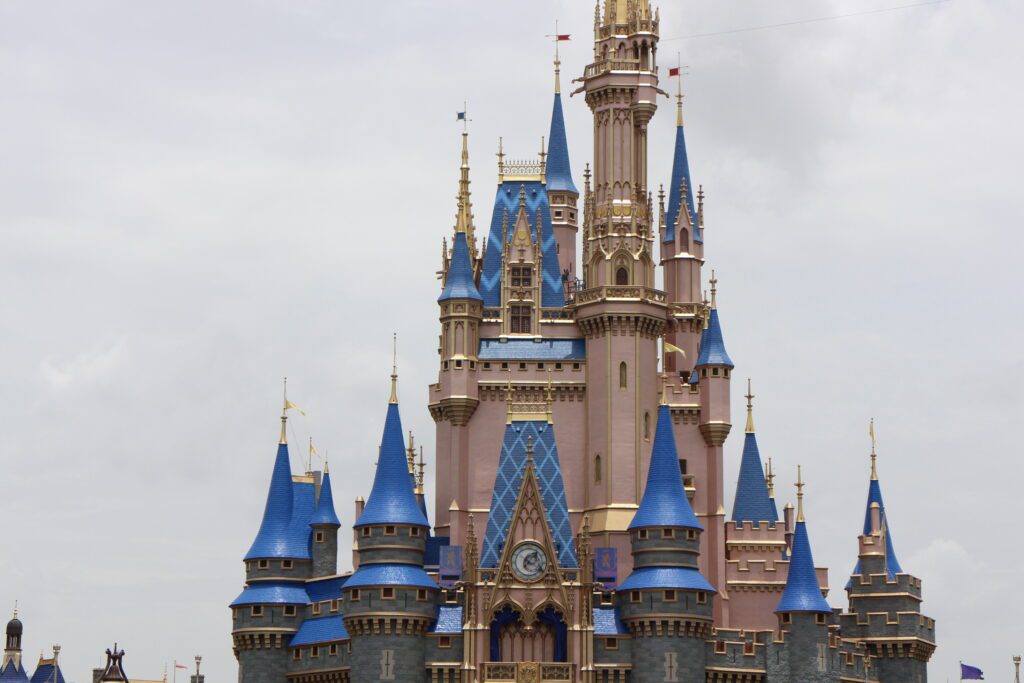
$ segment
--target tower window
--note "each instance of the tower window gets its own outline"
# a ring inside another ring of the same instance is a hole
[[[514,305],[510,306],[511,330],[512,333],[530,333],[532,328],[531,321],[532,317],[530,305]]]
[[[563,215],[563,214],[562,210],[557,210],[553,213],[555,214],[554,218],[558,220],[562,219]]]
[[[310,656],[315,658],[320,656],[320,651],[318,646],[312,646],[310,649]]]
[[[641,540],[647,540],[648,538],[648,530],[646,529],[640,529],[638,532],[638,539]]]
[[[643,421],[643,431],[645,440],[650,440],[650,416],[649,412],[645,411]]]
[[[292,569],[294,565],[293,560],[283,560],[282,563],[282,569],[284,570],[288,570]]]
[[[602,468],[601,457],[598,453],[595,457],[594,464],[595,482],[597,483],[601,482],[602,478]]]
[[[319,602],[316,602],[312,604],[312,614],[315,615],[319,615],[321,612],[321,606]]]
[[[329,655],[334,656],[338,655],[338,647],[337,643],[333,643],[329,645]]]
[[[339,608],[339,602],[337,599],[333,599],[330,603],[330,611],[333,612],[337,612]]]
[[[605,650],[618,650],[618,640],[615,638],[605,638]]]
[[[680,457],[679,461],[679,465],[681,474],[685,476],[687,473],[687,464],[686,459]]]
[[[251,617],[263,617],[263,605],[253,605],[251,608]]]
[[[707,601],[707,593],[704,591],[698,591],[696,596],[696,600],[697,604],[705,604]]]
[[[662,531],[662,539],[675,539],[675,529],[671,528],[664,528]]]
[[[511,268],[511,278],[513,287],[532,287],[532,268],[528,266],[517,266]]]
[[[323,543],[325,540],[325,535],[323,531],[317,531],[315,534],[315,542],[318,543]]]
[[[258,569],[268,569],[269,567],[269,560],[258,560],[258,561],[257,565]]]
[[[296,660],[300,660],[301,658],[301,648],[295,648],[293,652],[293,659]]]
[[[356,602],[360,600],[360,589],[352,589],[350,592],[350,601]]]
[[[381,599],[395,599],[395,592],[394,588],[390,587],[386,587],[381,589]]]
[[[384,535],[389,536],[393,536],[397,535],[396,526],[388,525],[384,527]]]
[[[666,590],[663,597],[664,601],[668,602],[672,602],[676,601],[676,590]]]
[[[440,636],[438,644],[439,648],[451,648],[451,636]]]
[[[296,616],[296,605],[285,605],[283,609],[283,616],[288,617],[292,617]]]
[[[629,275],[628,271],[625,267],[621,267],[616,270],[615,283],[620,286],[627,285],[629,284]]]
[[[632,603],[637,603],[641,602],[641,595],[640,591],[631,591],[630,595],[630,599]]]
[[[417,594],[417,600],[422,601],[426,601],[428,596],[426,589],[418,589]]]
[[[628,370],[626,362],[621,362],[619,366],[619,383],[620,389],[626,389],[628,382]]]
[[[419,527],[410,527],[409,532],[410,537],[419,537],[420,535],[420,531]]]

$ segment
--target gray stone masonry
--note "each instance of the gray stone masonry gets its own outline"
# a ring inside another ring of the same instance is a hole
[[[312,568],[312,574],[313,578],[332,576],[337,573],[338,538],[338,527],[331,525],[318,525],[313,527],[313,534],[312,553],[313,557]]]
[[[426,543],[426,529],[404,525],[375,525],[356,529],[360,565],[366,564],[394,562],[422,566]]]

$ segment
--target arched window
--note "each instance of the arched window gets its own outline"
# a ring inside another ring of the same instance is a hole
[[[599,454],[596,454],[594,462],[594,470],[595,482],[600,482],[602,478],[601,457]]]
[[[649,412],[645,411],[643,421],[643,425],[644,439],[649,441],[650,437],[650,416]]]
[[[628,270],[624,267],[619,267],[616,271],[615,281],[616,285],[620,286],[629,284],[629,275]]]
[[[626,362],[621,362],[619,366],[619,383],[620,389],[626,389],[628,385],[628,371]]]

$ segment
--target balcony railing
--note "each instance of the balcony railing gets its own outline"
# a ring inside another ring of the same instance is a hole
[[[548,663],[526,662],[513,663],[499,662],[488,662],[483,664],[483,683],[572,683],[572,665],[567,663]]]
[[[574,304],[578,305],[602,299],[637,299],[648,302],[663,303],[667,300],[665,292],[651,288],[638,286],[610,286],[595,287],[576,292]]]

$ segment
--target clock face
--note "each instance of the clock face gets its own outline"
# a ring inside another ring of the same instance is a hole
[[[534,542],[524,542],[513,550],[511,561],[512,569],[517,578],[525,582],[533,582],[539,580],[544,574],[547,568],[547,557],[542,547]]]

